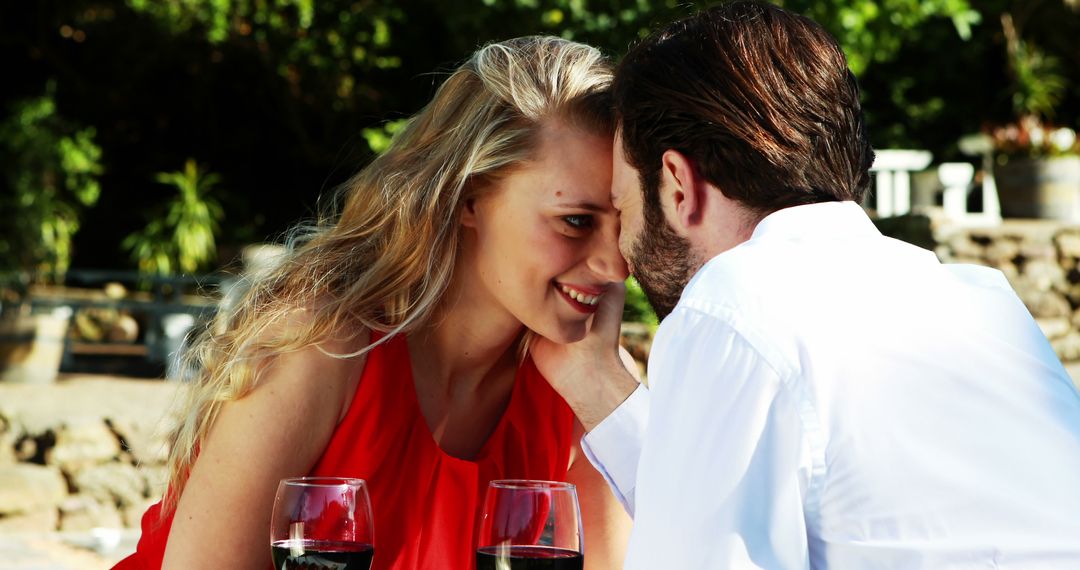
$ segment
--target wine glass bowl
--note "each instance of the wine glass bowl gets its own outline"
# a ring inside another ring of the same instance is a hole
[[[485,499],[478,548],[476,556],[477,570],[582,570],[584,549],[579,505],[575,486],[569,483],[528,480],[496,480],[489,483]]]
[[[302,477],[283,480],[279,483],[271,519],[271,550],[275,570],[299,570],[331,568],[339,570],[369,570],[374,553],[374,544],[371,506],[366,483],[361,479],[326,477]]]

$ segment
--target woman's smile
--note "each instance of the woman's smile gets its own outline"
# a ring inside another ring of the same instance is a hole
[[[555,282],[554,284],[555,288],[571,307],[580,312],[590,314],[597,310],[598,304],[603,292],[602,290],[592,290]]]

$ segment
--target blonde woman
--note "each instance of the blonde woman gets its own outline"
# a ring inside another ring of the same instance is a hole
[[[265,568],[270,564],[269,517],[278,479],[314,475],[361,477],[368,480],[378,532],[373,569],[453,569],[472,568],[479,511],[487,482],[497,478],[557,479],[578,484],[588,547],[586,569],[620,567],[629,521],[578,447],[581,429],[568,406],[547,384],[526,353],[531,333],[563,344],[581,339],[602,296],[619,294],[628,270],[617,248],[617,220],[609,200],[612,128],[609,61],[591,47],[551,37],[527,37],[485,46],[454,72],[385,152],[346,184],[340,214],[307,234],[271,273],[255,278],[245,298],[196,344],[192,352],[199,371],[172,449],[169,493],[145,515],[139,551],[118,568]]]

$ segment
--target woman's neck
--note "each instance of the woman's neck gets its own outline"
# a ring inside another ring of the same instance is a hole
[[[414,373],[423,375],[424,385],[445,390],[447,394],[467,394],[482,390],[489,380],[498,379],[497,368],[515,363],[517,343],[523,332],[523,324],[477,288],[459,282],[453,284],[444,297],[443,302],[426,326],[409,336],[410,350]]]

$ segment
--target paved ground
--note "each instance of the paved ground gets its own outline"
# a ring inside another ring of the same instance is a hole
[[[124,557],[134,551],[138,538],[138,531],[100,530],[96,532],[33,534],[10,534],[0,535],[0,570],[107,570]]]

